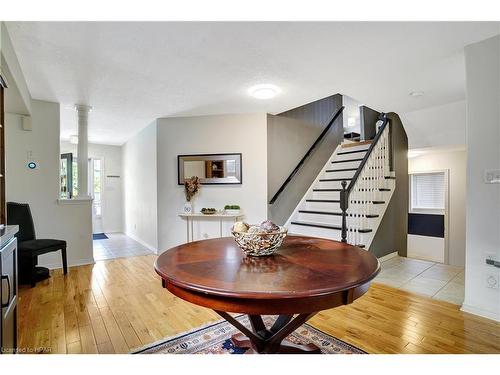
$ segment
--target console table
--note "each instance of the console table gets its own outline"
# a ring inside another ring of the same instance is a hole
[[[205,218],[203,219],[210,218],[217,218],[219,221],[219,227],[220,237],[223,237],[223,232],[222,225],[224,220],[230,219],[236,222],[239,218],[244,216],[244,214],[240,212],[239,214],[221,214],[223,213],[209,214],[195,213],[187,214],[183,213],[179,214],[179,216],[186,219],[187,241],[188,243],[194,241],[193,221],[198,219]]]

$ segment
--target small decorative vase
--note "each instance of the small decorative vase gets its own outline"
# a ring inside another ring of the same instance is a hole
[[[188,201],[184,204],[184,213],[187,214],[192,214],[193,212],[193,207],[192,202]]]

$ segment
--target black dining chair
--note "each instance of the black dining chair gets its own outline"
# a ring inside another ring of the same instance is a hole
[[[67,244],[65,240],[51,239],[36,239],[34,224],[29,204],[12,202],[7,202],[7,221],[8,225],[19,225],[19,231],[16,236],[18,241],[19,273],[22,282],[28,282],[33,288],[36,284],[37,278],[37,270],[38,256],[44,254],[61,250],[64,275],[67,274],[67,259],[66,250]]]

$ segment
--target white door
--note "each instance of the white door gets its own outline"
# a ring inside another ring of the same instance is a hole
[[[89,193],[93,199],[92,208],[92,215],[93,233],[103,233],[102,214],[103,192],[103,163],[102,159],[97,158],[89,159]]]
[[[410,171],[409,175],[410,179],[410,199],[408,223],[408,250],[407,255],[410,257],[442,263],[448,264],[448,187],[449,179],[447,170],[434,171],[416,172]]]

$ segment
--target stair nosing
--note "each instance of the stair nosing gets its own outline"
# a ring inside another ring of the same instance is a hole
[[[318,199],[306,199],[306,202],[315,202],[332,203],[340,203],[340,200],[334,200]]]
[[[337,153],[337,155],[343,155],[356,153],[365,152],[365,154],[368,150],[369,149],[366,149],[362,150],[357,150],[353,151],[341,152]]]
[[[349,160],[336,160],[330,162],[332,163],[339,163],[352,162],[361,161],[364,159],[353,159]]]
[[[343,169],[339,169],[327,170],[324,171],[329,173],[336,172],[340,172],[351,171],[355,171],[359,168],[347,168]]]
[[[313,192],[325,191],[329,191],[338,192],[342,191],[342,189],[313,189]]]
[[[352,178],[339,178],[337,179],[319,179],[319,182],[332,182],[348,180],[352,180]]]

